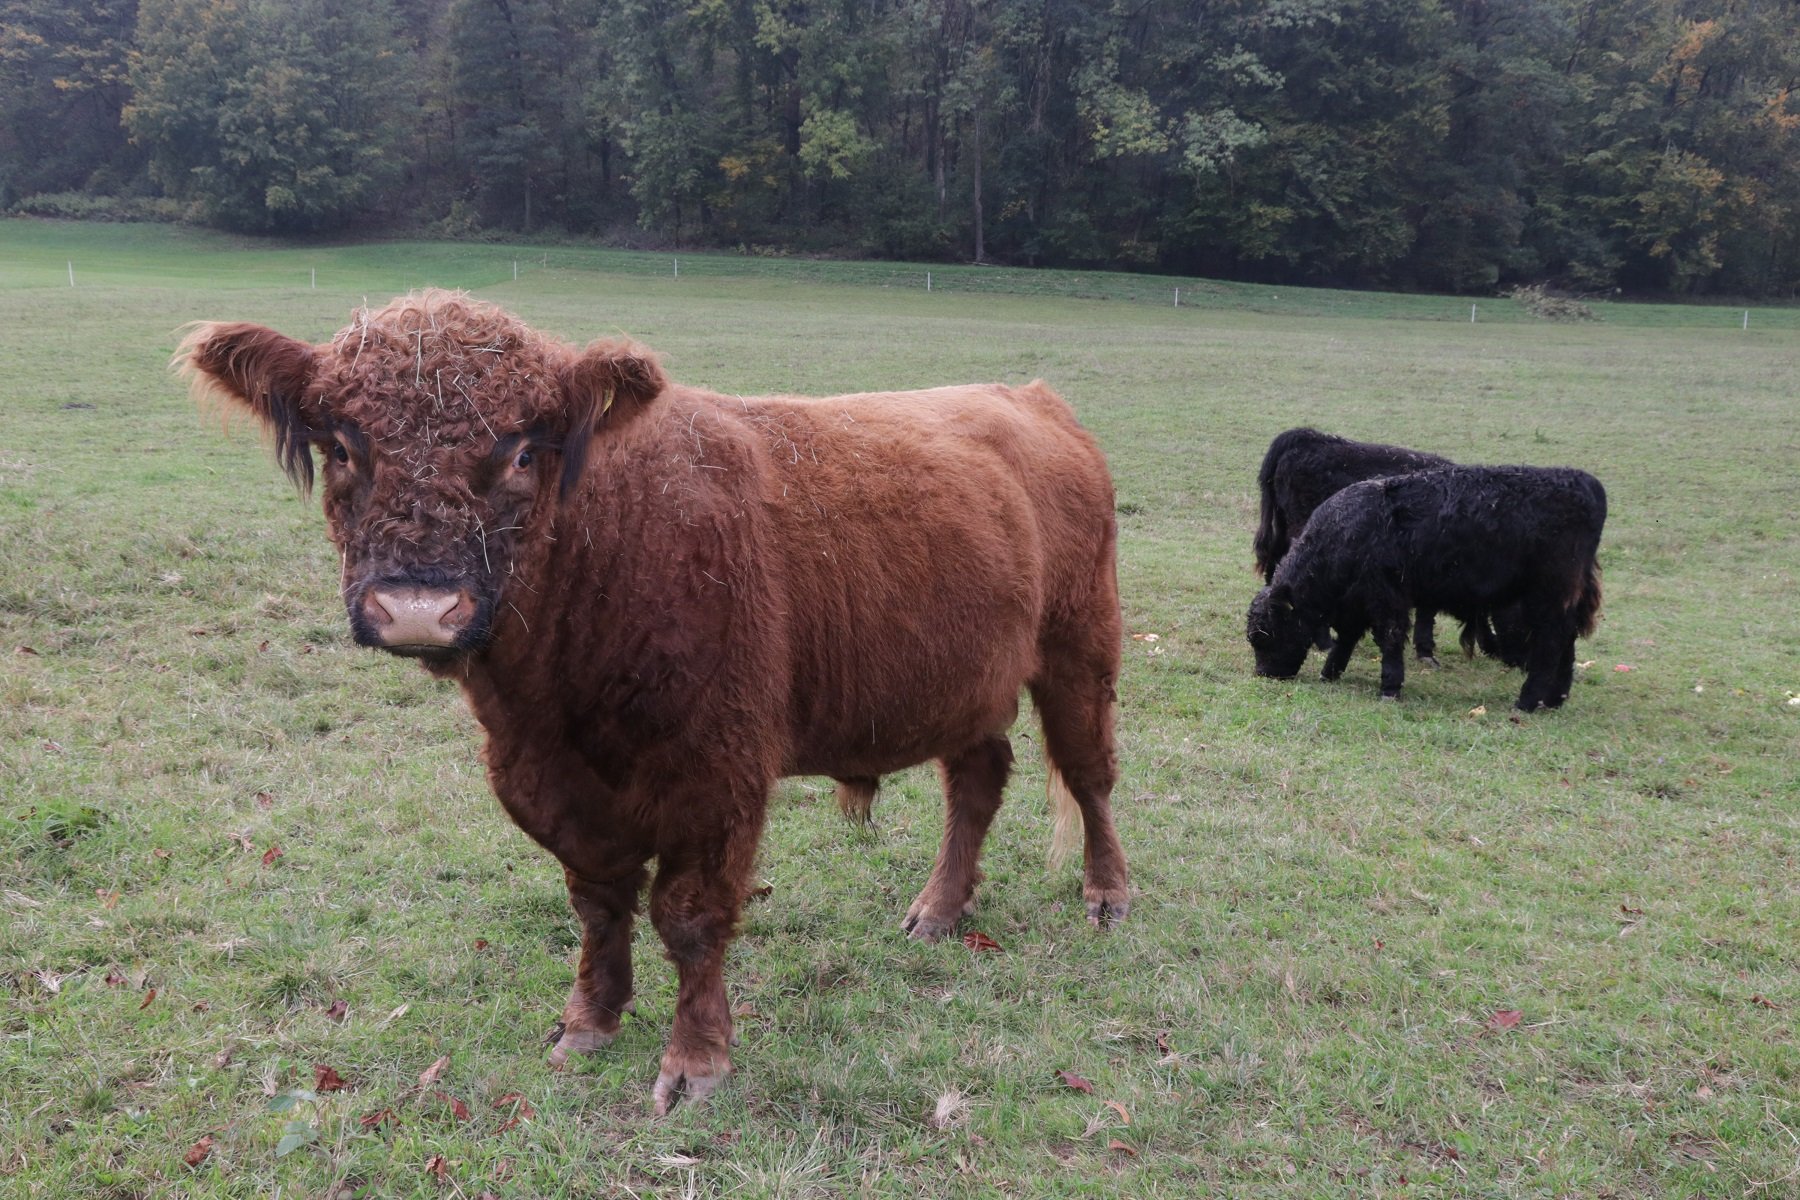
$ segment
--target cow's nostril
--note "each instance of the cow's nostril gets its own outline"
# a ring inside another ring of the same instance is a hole
[[[364,602],[364,609],[380,642],[387,646],[449,646],[474,617],[475,603],[466,592],[415,588],[372,589]]]

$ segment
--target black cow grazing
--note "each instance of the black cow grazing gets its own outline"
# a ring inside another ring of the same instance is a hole
[[[1259,524],[1252,544],[1258,569],[1268,583],[1293,542],[1303,532],[1312,514],[1324,501],[1348,485],[1365,480],[1455,465],[1452,461],[1441,456],[1385,444],[1360,442],[1301,426],[1278,433],[1269,446],[1258,473],[1261,498]],[[1417,614],[1414,638],[1415,652],[1420,659],[1435,664],[1434,611],[1422,608]],[[1485,653],[1502,658],[1501,642],[1490,634],[1485,616],[1478,623],[1464,627],[1463,644],[1467,652],[1477,640]],[[1333,648],[1328,628],[1315,630],[1314,643],[1321,651]]]
[[[1606,514],[1605,490],[1593,476],[1579,470],[1518,467],[1449,467],[1355,483],[1323,502],[1249,609],[1247,631],[1259,675],[1290,679],[1300,671],[1316,628],[1328,623],[1340,634],[1322,669],[1324,680],[1338,679],[1363,632],[1371,631],[1382,652],[1381,697],[1397,700],[1402,685],[1408,612],[1414,608],[1448,612],[1471,624],[1486,613],[1514,606],[1527,676],[1515,706],[1524,711],[1560,706],[1571,689],[1575,637],[1591,635],[1601,604],[1600,572],[1595,557]]]

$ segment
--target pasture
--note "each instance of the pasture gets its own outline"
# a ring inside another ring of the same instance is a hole
[[[1600,324],[1541,324],[1499,301],[1377,296],[1204,284],[1178,309],[1133,277],[980,273],[928,293],[889,267],[684,258],[678,279],[647,256],[473,245],[264,246],[188,231],[0,222],[0,1022],[0,1192],[18,1197],[910,1195],[1785,1196],[1800,1190],[1800,640],[1796,312],[1606,305]],[[426,283],[467,287],[572,340],[625,331],[660,352],[673,378],[730,391],[827,392],[1043,377],[1073,403],[1108,453],[1117,482],[1126,642],[1115,811],[1137,893],[1129,921],[1106,935],[1085,925],[1075,863],[1050,873],[1043,765],[1028,707],[1013,737],[1020,765],[989,840],[974,929],[1001,949],[909,943],[897,928],[938,844],[942,800],[929,767],[888,779],[867,832],[841,822],[827,780],[787,780],[773,802],[760,882],[726,966],[741,1041],[733,1079],[705,1106],[652,1120],[648,1096],[674,1001],[674,977],[647,922],[637,928],[638,1012],[613,1047],[552,1073],[540,1044],[566,997],[577,934],[558,868],[505,820],[482,778],[477,729],[451,687],[349,642],[317,501],[299,501],[247,424],[225,435],[164,369],[184,321],[243,318],[322,340],[359,305]],[[1441,670],[1409,666],[1403,703],[1377,704],[1375,651],[1365,642],[1341,682],[1256,680],[1245,640],[1257,463],[1272,434],[1301,423],[1477,462],[1581,466],[1606,484],[1605,616],[1563,711],[1514,719],[1518,674],[1453,654],[1455,627],[1440,621]]]

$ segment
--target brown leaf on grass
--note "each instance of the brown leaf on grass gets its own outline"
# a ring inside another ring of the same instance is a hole
[[[343,1022],[347,1017],[348,1006],[345,1000],[341,998],[334,1000],[324,1011],[324,1016],[335,1022]]]
[[[343,1090],[346,1086],[345,1082],[334,1068],[325,1064],[314,1064],[315,1076],[315,1091],[322,1092],[331,1092]]]
[[[184,1155],[184,1162],[190,1168],[197,1168],[211,1153],[215,1144],[215,1140],[211,1134],[207,1134],[190,1146]]]
[[[467,1121],[471,1119],[471,1113],[466,1103],[439,1090],[432,1090],[431,1095],[449,1106],[456,1118],[460,1121]]]
[[[266,791],[260,791],[255,794],[254,800],[259,808],[267,810],[273,808],[274,800],[272,794]]]
[[[1137,1151],[1126,1143],[1118,1139],[1113,1139],[1108,1142],[1107,1150],[1121,1152],[1132,1157],[1137,1157]]]
[[[373,1112],[367,1113],[358,1118],[358,1123],[363,1130],[373,1130],[388,1124],[399,1125],[399,1118],[391,1107],[385,1107]]]
[[[744,899],[746,903],[753,901],[767,898],[772,895],[773,890],[773,885],[765,885],[749,891]]]
[[[39,652],[34,648],[28,645],[20,645],[15,648],[15,655],[36,657],[40,656]]]
[[[1067,1087],[1086,1094],[1093,1094],[1094,1088],[1090,1081],[1070,1071],[1064,1070],[1057,1070],[1056,1075]]]
[[[1168,1033],[1166,1031],[1157,1033],[1155,1039],[1155,1043],[1158,1050],[1166,1056],[1174,1053],[1168,1039]]]
[[[270,643],[268,640],[264,640],[259,643],[257,649],[259,653],[264,653],[268,651],[270,647]]]
[[[243,852],[254,852],[254,844],[247,831],[227,833],[227,837],[238,845]]]
[[[448,1054],[438,1059],[419,1076],[418,1083],[419,1088],[423,1089],[430,1088],[436,1081],[451,1060]]]
[[[473,948],[478,952],[485,951],[490,944],[486,938],[477,938],[472,942]]]
[[[162,848],[154,848],[152,851],[152,858],[159,860],[168,860],[171,856],[171,852]]]
[[[213,1063],[215,1069],[222,1070],[231,1064],[234,1056],[235,1048],[232,1044],[228,1043],[214,1056]]]
[[[1619,907],[1620,912],[1627,915],[1640,916],[1644,915],[1644,909],[1636,907],[1632,907],[1621,903]]]
[[[758,1019],[760,1015],[754,1008],[753,1004],[747,1000],[733,1007],[731,1014],[734,1018],[743,1019]]]
[[[492,1103],[494,1108],[503,1108],[509,1105],[514,1105],[514,1114],[499,1126],[497,1132],[504,1132],[535,1117],[535,1110],[528,1100],[520,1093],[513,1092],[505,1094]]]
[[[103,908],[110,910],[117,907],[121,893],[116,890],[96,889],[95,894],[102,904]]]
[[[1498,1031],[1514,1029],[1519,1026],[1523,1016],[1522,1010],[1497,1010],[1491,1015],[1486,1024],[1489,1029]]]
[[[1003,948],[999,944],[986,934],[978,931],[971,931],[963,936],[963,944],[973,952],[1003,952]]]
[[[497,1181],[504,1181],[512,1174],[514,1167],[514,1160],[507,1158],[501,1158],[495,1165],[490,1176]]]
[[[150,988],[139,1006],[139,1011],[146,1009],[155,999],[157,995],[157,988]]]
[[[1761,994],[1754,994],[1751,998],[1751,1003],[1763,1008],[1773,1010],[1781,1010],[1783,1006],[1770,1000]]]
[[[277,844],[273,844],[263,853],[261,861],[265,867],[270,865],[277,859],[283,856],[283,849]]]
[[[1123,1123],[1127,1125],[1131,1124],[1131,1118],[1129,1112],[1123,1104],[1115,1100],[1108,1100],[1104,1102],[1105,1106],[1114,1110],[1120,1117]]]
[[[203,999],[195,1002],[192,1006],[192,1011],[197,1012],[205,1012],[210,1011],[211,1006],[209,1001]]]
[[[115,969],[109,970],[104,979],[105,984],[110,987],[123,986],[126,982],[126,977]]]
[[[434,1154],[425,1165],[425,1171],[438,1179],[440,1183],[447,1181],[449,1177],[449,1168],[442,1154]]]

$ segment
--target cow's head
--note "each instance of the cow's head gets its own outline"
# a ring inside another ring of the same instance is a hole
[[[201,394],[214,394],[255,415],[271,435],[277,460],[304,492],[314,485],[316,454],[329,532],[342,557],[342,591],[356,642],[443,665],[486,646],[508,580],[521,560],[521,535],[545,536],[548,526],[532,522],[541,507],[559,503],[579,486],[592,438],[628,423],[665,388],[667,380],[649,352],[628,343],[594,343],[583,351],[540,335],[499,309],[454,292],[429,291],[395,300],[380,311],[361,310],[328,344],[312,345],[253,324],[201,324],[184,341],[176,361]]]
[[[1294,678],[1299,672],[1310,648],[1312,631],[1317,622],[1306,617],[1296,608],[1291,587],[1285,583],[1277,583],[1260,590],[1252,601],[1247,617],[1247,637],[1253,650],[1256,675],[1285,679]]]

